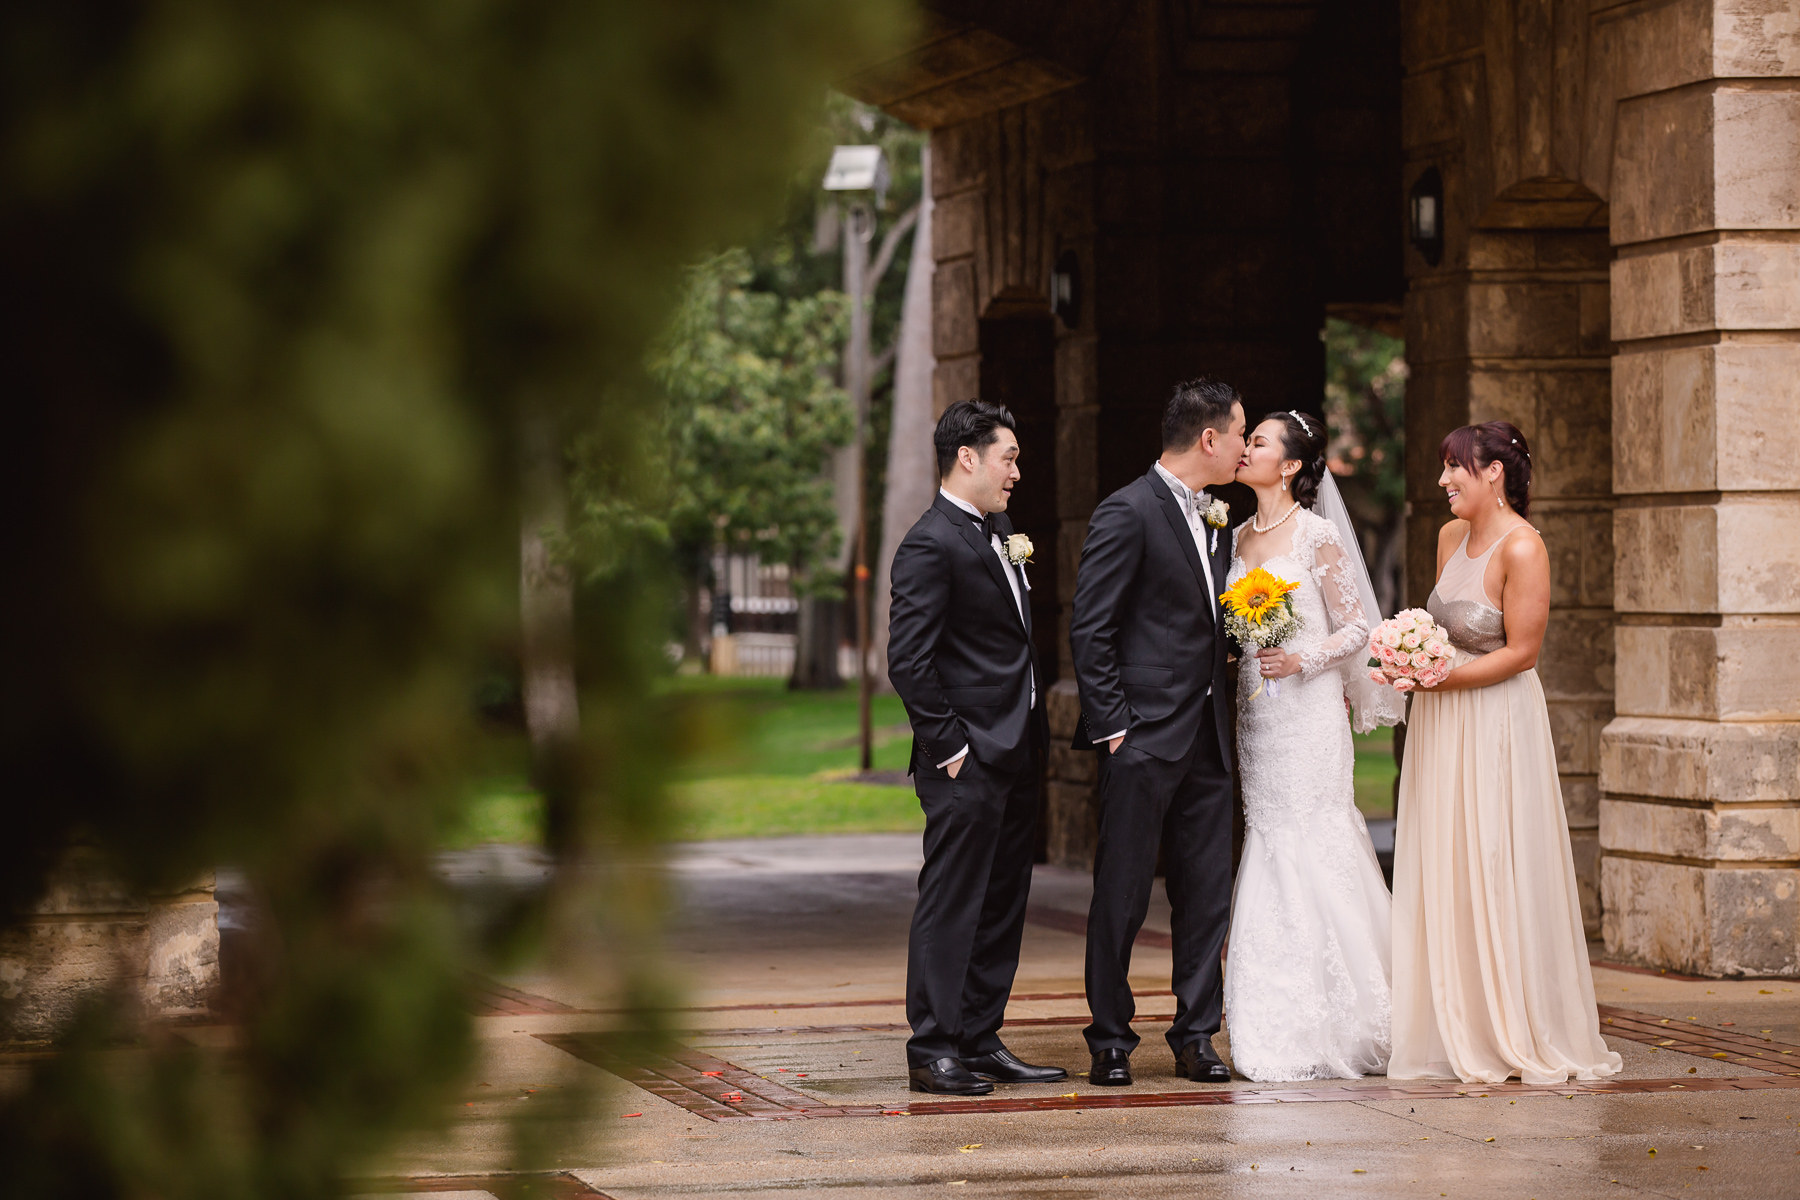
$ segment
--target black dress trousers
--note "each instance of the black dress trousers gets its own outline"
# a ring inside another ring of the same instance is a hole
[[[1222,951],[1231,907],[1233,779],[1212,732],[1216,696],[1206,698],[1200,730],[1183,758],[1169,762],[1133,748],[1129,734],[1115,754],[1099,746],[1099,833],[1088,927],[1085,985],[1093,1022],[1083,1031],[1092,1053],[1115,1048],[1131,1052],[1141,1041],[1130,1025],[1136,1010],[1128,976],[1133,942],[1145,919],[1160,843],[1167,847],[1165,885],[1172,909],[1173,986],[1177,1016],[1166,1036],[1173,1051],[1218,1032],[1222,1022]]]
[[[981,1055],[1005,1048],[998,1034],[1018,963],[1036,841],[1043,739],[1033,735],[1031,751],[1022,765],[1010,770],[987,766],[968,754],[956,778],[931,763],[914,761],[914,782],[927,820],[923,841],[925,861],[918,880],[919,897],[910,932],[907,979],[907,1018],[914,1032],[907,1045],[908,1066],[920,1066],[942,1058]]]

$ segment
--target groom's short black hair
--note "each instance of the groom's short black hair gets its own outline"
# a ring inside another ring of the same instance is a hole
[[[1222,434],[1228,432],[1233,405],[1242,403],[1241,397],[1230,384],[1204,377],[1177,384],[1165,411],[1162,428],[1163,450],[1179,453],[1190,449],[1199,439],[1204,429],[1211,428]]]
[[[1015,419],[1005,406],[986,403],[976,398],[953,403],[941,416],[934,432],[934,443],[940,480],[947,477],[956,461],[958,448],[966,445],[976,450],[978,456],[984,454],[985,448],[998,441],[997,429],[1003,426],[1016,432]]]

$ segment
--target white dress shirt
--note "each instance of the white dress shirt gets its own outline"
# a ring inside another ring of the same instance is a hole
[[[1026,624],[1023,595],[1020,584],[1022,572],[1011,563],[1007,556],[1004,545],[998,534],[992,534],[990,538],[991,545],[1001,564],[1003,572],[1009,583],[1022,626]],[[983,521],[985,515],[973,505],[949,493],[940,486],[940,495],[979,522]],[[969,748],[966,744],[959,752],[936,765],[944,770],[967,755]],[[1030,707],[1035,708],[1035,679],[1028,666],[1031,691]],[[1029,591],[1029,582],[1024,587]]]
[[[1212,499],[1204,491],[1194,492],[1158,461],[1154,465],[1155,471],[1171,491],[1181,507],[1195,541],[1205,578],[1207,596],[1217,626],[1219,613],[1219,603],[1207,545],[1207,528],[1203,517]],[[1093,740],[1096,745],[1107,743],[1126,734],[1129,730],[1123,730]],[[1210,695],[1212,689],[1209,684],[1206,695]]]

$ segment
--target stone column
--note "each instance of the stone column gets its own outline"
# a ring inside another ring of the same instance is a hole
[[[1800,11],[1746,0],[1673,4],[1642,16],[1632,42],[1643,47],[1617,110],[1614,139],[1612,329],[1618,348],[1613,375],[1618,716],[1602,734],[1600,828],[1607,951],[1658,966],[1711,976],[1800,973],[1800,460]]]

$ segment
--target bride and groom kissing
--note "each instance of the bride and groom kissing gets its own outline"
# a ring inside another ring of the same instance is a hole
[[[1431,761],[1403,772],[1395,897],[1390,897],[1354,799],[1352,734],[1403,719],[1401,694],[1366,669],[1372,626],[1381,619],[1349,518],[1325,464],[1326,432],[1316,416],[1276,412],[1247,432],[1242,400],[1229,384],[1203,379],[1177,385],[1164,413],[1161,458],[1092,512],[1079,566],[1069,629],[1081,711],[1073,747],[1098,754],[1098,831],[1085,960],[1091,1086],[1132,1083],[1131,947],[1145,919],[1160,849],[1171,913],[1173,1020],[1166,1034],[1178,1077],[1221,1084],[1232,1077],[1212,1043],[1229,1011],[1232,1066],[1252,1080],[1444,1075],[1488,1079],[1611,1075],[1619,1064],[1599,1037],[1548,725],[1533,670],[1549,573],[1541,540],[1507,537],[1527,525],[1529,454],[1511,425],[1471,426],[1446,438],[1444,485],[1458,519],[1445,527],[1431,607],[1457,642],[1457,667],[1420,698]],[[1015,535],[1005,511],[1020,474],[1013,417],[1002,407],[966,399],[945,411],[934,433],[941,491],[898,548],[893,564],[888,673],[915,731],[911,771],[926,819],[923,865],[909,942],[907,994],[909,1084],[916,1091],[973,1097],[1004,1083],[1056,1082],[1067,1070],[1021,1062],[998,1036],[1021,948],[1048,732],[1032,638],[1028,541]],[[1220,598],[1256,566],[1297,582],[1291,598],[1303,630],[1283,645],[1250,652],[1227,643]],[[1506,812],[1523,813],[1518,848],[1541,860],[1535,885],[1491,874],[1496,848],[1513,857]],[[1234,529],[1206,489],[1238,480],[1257,492],[1257,514]],[[1498,948],[1466,919],[1472,912],[1522,916],[1524,938]],[[1235,770],[1241,778],[1247,834],[1234,887],[1230,852]],[[1530,746],[1533,762],[1491,761],[1495,748]],[[1472,571],[1478,604],[1444,590]],[[1259,692],[1280,679],[1279,700]]]

